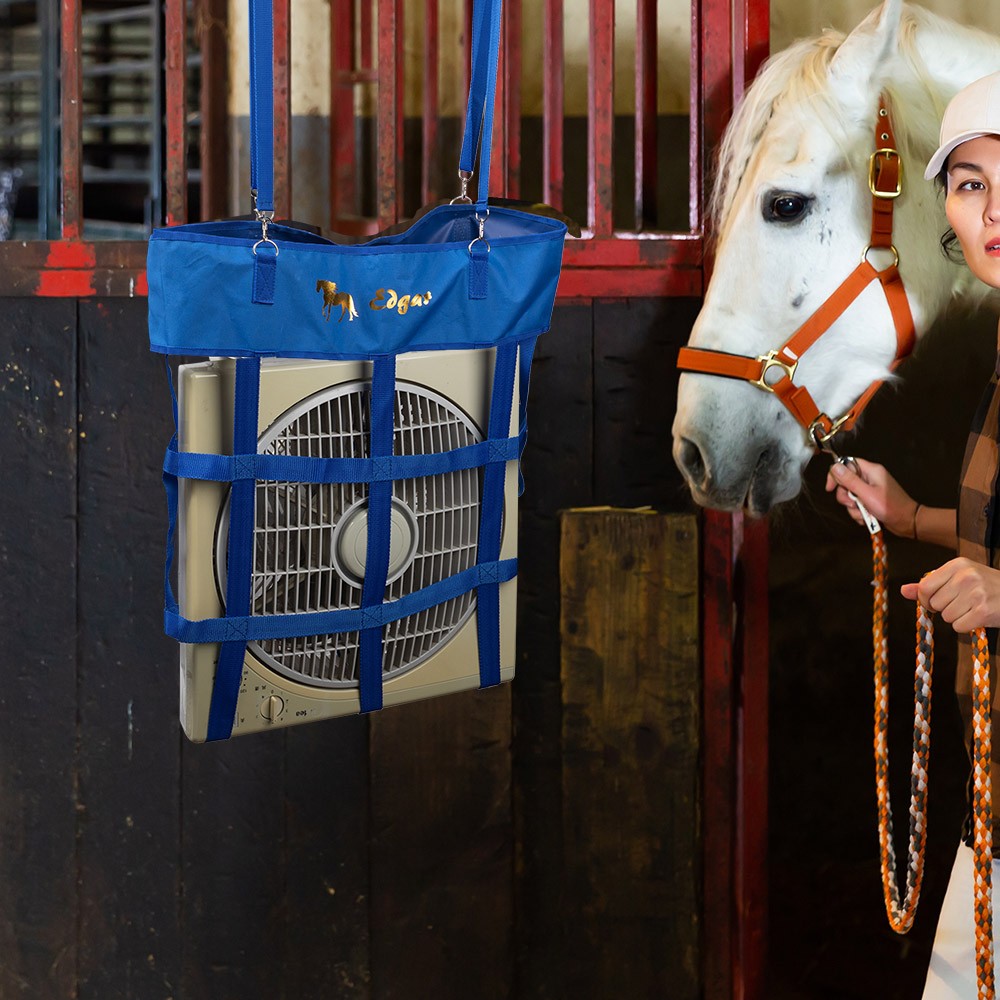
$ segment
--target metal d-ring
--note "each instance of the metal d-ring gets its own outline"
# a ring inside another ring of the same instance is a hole
[[[273,246],[275,250],[275,259],[279,253],[278,245],[271,239],[267,237],[264,237],[256,242],[252,247],[252,251],[255,257],[257,254],[257,248],[262,244],[269,244]]]

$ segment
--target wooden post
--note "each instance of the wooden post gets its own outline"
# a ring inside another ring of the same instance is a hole
[[[567,917],[566,995],[613,997],[669,996],[673,1000],[694,1000],[702,996],[699,936],[699,708],[698,537],[696,516],[594,508],[561,515],[561,644],[563,768],[564,907]]]

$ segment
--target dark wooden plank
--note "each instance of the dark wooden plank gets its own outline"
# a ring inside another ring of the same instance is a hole
[[[510,771],[510,684],[482,691],[464,692],[387,710],[371,718],[371,930],[372,997],[376,1000],[424,1000],[429,994],[441,1000],[509,1000],[512,985],[513,861]]]
[[[370,995],[369,915],[369,774],[367,718],[356,716],[298,728],[288,732],[286,777],[287,857],[285,900],[285,994],[291,999],[334,996],[339,1000],[366,1000]]]
[[[77,453],[76,386],[76,302],[0,299],[4,319],[0,327],[0,457],[3,516],[0,520],[0,629],[4,639],[4,694],[0,701],[0,783],[4,805],[0,813],[0,996],[75,997],[77,899],[76,895],[74,754],[76,742],[76,475]]]
[[[296,916],[285,912],[284,893],[286,862],[285,815],[285,731],[277,730],[222,742],[197,745],[182,744],[182,884],[181,915],[183,933],[181,996],[189,1000],[297,1000],[285,987],[285,928]]]
[[[551,330],[537,341],[528,406],[529,436],[523,459],[525,489],[520,502],[517,671],[512,690],[515,721],[513,754],[516,843],[516,882],[515,959],[518,997],[562,997],[564,911],[562,905],[561,745],[558,607],[559,509],[592,503],[593,388],[592,315],[590,305],[556,307]]]
[[[179,794],[179,755],[177,713],[177,647],[162,632],[162,576],[165,511],[160,472],[163,448],[172,428],[171,406],[162,360],[150,354],[146,338],[146,304],[143,299],[84,300],[79,303],[80,392],[78,556],[80,573],[79,728],[79,793],[82,822],[79,839],[81,916],[78,996],[98,1000],[119,996],[168,997],[175,994],[179,978],[180,929],[178,924]]]
[[[701,301],[689,298],[600,301],[594,302],[594,450],[595,502],[624,506],[655,504],[667,510],[692,510],[689,494],[671,458],[671,431],[675,410],[678,378],[675,365],[678,348],[686,343]]]
[[[698,536],[695,516],[612,510],[569,511],[562,516],[561,597],[563,714],[563,822],[566,875],[563,901],[568,925],[567,996],[694,999],[702,996],[699,954],[699,741]]]

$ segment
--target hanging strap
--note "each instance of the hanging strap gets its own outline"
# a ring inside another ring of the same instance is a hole
[[[481,565],[496,565],[499,560],[503,522],[506,463],[502,455],[502,448],[498,448],[496,454],[484,468],[477,562]],[[481,687],[500,684],[500,622],[499,579],[491,574],[477,589],[477,632]],[[508,435],[511,416],[513,391],[518,349],[515,342],[499,344],[496,350],[487,436],[491,444]]]
[[[485,208],[487,203],[497,74],[498,70],[502,16],[502,0],[475,0],[473,16],[473,40],[469,95],[464,136],[459,165],[460,173],[471,174],[475,167],[477,144],[479,149],[477,208]]]
[[[242,618],[250,614],[255,522],[255,480],[244,478],[233,481],[230,496],[226,591],[226,619]],[[228,739],[232,730],[246,651],[247,635],[241,624],[231,620],[228,631],[229,637],[221,646],[210,705],[207,740]],[[234,419],[234,451],[243,454],[256,450],[258,433],[260,360],[255,358],[237,358],[235,378]]]
[[[459,165],[461,171],[471,174],[476,166],[476,153],[479,148],[477,208],[485,208],[487,203],[497,74],[499,58],[503,0],[474,0],[470,85],[465,130]],[[274,104],[273,81],[273,19],[272,0],[249,0],[250,48],[250,136],[251,188],[256,192],[255,209],[261,212],[274,211]]]
[[[273,15],[272,0],[250,0],[249,16],[250,34],[249,64],[250,68],[250,132],[251,188],[255,193],[254,209],[261,212],[274,212],[274,126],[273,61]]]

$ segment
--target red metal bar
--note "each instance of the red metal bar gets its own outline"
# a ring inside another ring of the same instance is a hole
[[[657,60],[657,0],[637,0],[635,84],[635,229],[639,231],[657,226],[657,93],[658,83]]]
[[[769,0],[733,0],[734,44],[733,92],[735,105],[740,99],[769,53],[770,27]]]
[[[290,72],[291,65],[290,48],[290,0],[274,0],[273,9],[274,50],[273,55],[274,90],[274,180],[275,218],[291,218],[292,208]]]
[[[522,92],[522,0],[505,0],[504,6],[505,16],[503,49],[505,70],[504,75],[504,100],[502,105],[505,137],[505,162],[504,179],[498,192],[509,198],[519,198],[521,189],[521,116]]]
[[[543,20],[543,201],[560,210],[563,206],[564,195],[563,132],[564,108],[564,29],[563,0],[545,0]]]
[[[691,38],[697,42],[692,47],[697,54],[698,73],[697,90],[692,103],[692,123],[696,123],[697,130],[692,156],[692,214],[697,216],[692,225],[695,230],[704,229],[708,222],[704,217],[712,153],[718,145],[733,109],[733,30],[731,0],[695,0],[691,7],[698,14]]]
[[[330,146],[330,226],[339,232],[340,219],[359,214],[356,179],[356,126],[354,112],[354,83],[352,77],[355,67],[355,10],[353,1],[332,4],[330,20],[331,40],[331,109],[329,142]],[[370,4],[364,4],[369,22],[371,17]]]
[[[614,4],[603,0],[590,0],[590,55],[589,78],[588,158],[589,162],[588,187],[588,226],[595,237],[608,237],[612,235],[614,88]]]
[[[229,214],[228,202],[229,182],[229,139],[227,97],[227,73],[228,51],[227,43],[228,3],[223,0],[200,0],[198,39],[202,62],[201,88],[199,102],[202,124],[199,139],[199,153],[201,172],[201,218],[206,219],[219,218]]]
[[[145,241],[104,241],[86,244],[76,238],[50,241],[0,241],[0,296],[90,297],[95,295],[108,296],[145,296],[147,292],[145,269],[147,245]]]
[[[186,101],[187,97],[186,78],[186,0],[165,0],[165,75],[166,95],[165,116],[166,138],[166,172],[165,183],[166,205],[166,222],[168,226],[182,224],[187,221],[188,210]]]
[[[423,73],[422,156],[422,203],[428,204],[438,199],[437,176],[439,130],[439,57],[440,53],[439,28],[439,0],[425,0],[425,37]]]
[[[61,92],[61,168],[62,178],[61,201],[61,236],[67,240],[77,240],[82,237],[83,217],[82,162],[82,131],[81,0],[62,0],[61,15],[61,55],[60,70]]]
[[[396,223],[401,213],[399,209],[402,192],[402,102],[403,96],[401,83],[402,66],[401,51],[403,30],[401,0],[378,0],[378,102],[377,151],[378,173],[377,206],[378,225],[380,229]]]

